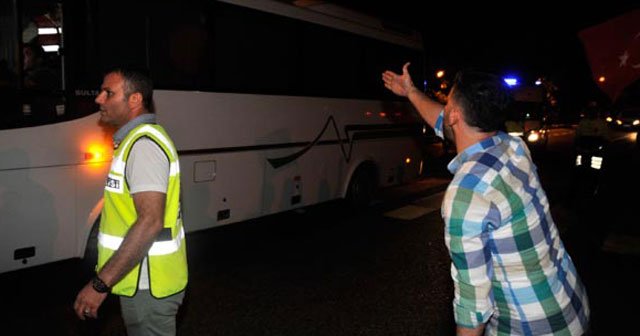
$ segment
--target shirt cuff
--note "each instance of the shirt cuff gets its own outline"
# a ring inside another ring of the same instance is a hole
[[[434,126],[434,129],[435,135],[442,139],[444,139],[443,125],[444,117],[444,107],[440,112]]]
[[[493,313],[492,309],[482,312],[474,310],[468,309],[458,304],[454,303],[454,314],[456,325],[467,328],[475,328],[487,322]]]

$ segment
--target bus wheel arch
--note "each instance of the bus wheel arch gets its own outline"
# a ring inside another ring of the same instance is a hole
[[[98,252],[97,247],[100,222],[100,215],[95,220],[93,225],[92,225],[86,240],[86,243],[82,260],[82,267],[84,272],[91,273],[95,272],[95,268],[97,264]]]
[[[374,192],[377,187],[378,175],[378,170],[375,164],[371,161],[365,161],[360,163],[351,175],[347,188],[345,199],[350,207],[354,209],[362,209],[368,207],[373,199]]]

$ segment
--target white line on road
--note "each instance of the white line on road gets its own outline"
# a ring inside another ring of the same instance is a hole
[[[413,220],[439,210],[444,196],[444,192],[440,192],[435,194],[419,199],[413,202],[413,204],[407,205],[402,207],[385,213],[384,216],[397,219],[406,220]]]

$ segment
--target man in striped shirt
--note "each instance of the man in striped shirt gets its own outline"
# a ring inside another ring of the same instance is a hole
[[[401,75],[387,70],[382,76],[385,86],[397,95],[407,97],[426,121],[443,137],[445,127],[451,131],[458,154],[447,166],[454,175],[445,195],[441,211],[445,224],[445,239],[452,261],[451,271],[455,287],[453,306],[458,335],[583,335],[588,329],[589,311],[587,295],[572,261],[564,247],[550,213],[548,200],[542,188],[528,149],[523,140],[500,131],[506,118],[505,109],[510,100],[510,94],[501,78],[490,74],[475,72],[461,72],[456,76],[447,103],[444,107],[426,96],[413,85],[406,63]]]

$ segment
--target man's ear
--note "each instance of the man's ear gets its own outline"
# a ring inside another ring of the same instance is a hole
[[[130,108],[138,107],[142,106],[143,97],[142,97],[141,93],[137,92],[135,93],[134,93],[129,96],[128,103]]]
[[[459,108],[453,108],[450,111],[449,115],[448,113],[448,120],[446,120],[448,126],[452,126],[459,122],[461,117],[461,113]]]

